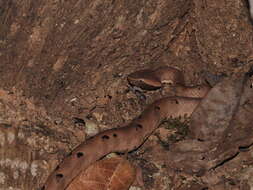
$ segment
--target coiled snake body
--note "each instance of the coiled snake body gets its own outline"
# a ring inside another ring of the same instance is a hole
[[[128,77],[128,81],[131,85],[135,85],[145,89],[156,89],[161,87],[163,82],[168,82],[175,85],[180,96],[168,97],[156,101],[145,109],[140,116],[136,118],[129,124],[123,127],[104,131],[87,140],[81,144],[69,154],[51,174],[48,178],[45,184],[41,189],[44,190],[64,190],[77,175],[91,164],[107,154],[113,152],[127,152],[138,148],[152,133],[164,119],[172,117],[173,118],[186,115],[190,116],[200,102],[202,98],[206,95],[210,88],[209,86],[198,86],[190,87],[184,86],[184,78],[182,72],[174,67],[161,67],[155,70],[143,70],[132,73]]]

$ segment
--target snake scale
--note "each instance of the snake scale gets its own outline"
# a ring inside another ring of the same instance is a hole
[[[177,93],[181,95],[179,96],[168,97],[160,99],[149,105],[147,107],[138,117],[134,119],[127,125],[123,127],[104,131],[90,138],[81,144],[70,153],[55,169],[48,178],[41,190],[64,190],[79,173],[84,170],[90,165],[104,156],[112,152],[128,152],[136,149],[148,138],[164,119],[169,118],[174,118],[186,115],[190,116],[202,99],[208,92],[211,88],[208,86],[190,86],[192,87],[185,86],[184,77],[180,70],[172,67],[164,66],[165,67],[160,67],[154,70],[149,70],[149,69],[137,71],[131,74],[127,77],[128,81],[131,85],[138,86],[144,89],[151,90],[161,88],[163,83],[172,83],[177,89]]]

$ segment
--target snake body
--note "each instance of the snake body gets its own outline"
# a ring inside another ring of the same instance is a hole
[[[152,133],[165,118],[174,118],[186,115],[190,116],[198,105],[202,98],[209,91],[210,87],[204,86],[200,86],[190,87],[184,86],[184,78],[181,71],[172,67],[161,67],[155,70],[141,70],[133,73],[128,76],[128,81],[130,84],[140,86],[141,88],[153,90],[161,87],[164,82],[168,82],[178,86],[179,92],[181,92],[184,97],[175,96],[173,97],[167,97],[156,101],[145,109],[137,118],[133,119],[131,123],[123,127],[107,130],[92,137],[81,144],[69,154],[51,174],[48,178],[45,184],[40,190],[64,190],[79,173],[84,170],[90,165],[102,157],[112,152],[128,152],[137,149]]]

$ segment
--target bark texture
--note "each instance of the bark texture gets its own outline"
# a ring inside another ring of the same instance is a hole
[[[149,103],[160,96],[159,92],[148,93],[146,101],[141,101],[128,89],[126,78],[128,74],[136,70],[156,67],[165,65],[176,66],[184,72],[187,84],[199,84],[203,82],[203,74],[223,74],[230,75],[234,73],[247,71],[253,61],[253,33],[246,1],[237,0],[225,1],[215,0],[211,1],[187,0],[127,0],[68,0],[0,0],[0,133],[0,189],[9,189],[26,190],[35,189],[42,185],[49,174],[65,155],[88,137],[104,129],[114,128],[127,122],[140,113],[144,104]],[[154,182],[149,188],[158,189]]]

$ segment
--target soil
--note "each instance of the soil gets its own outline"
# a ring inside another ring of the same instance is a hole
[[[227,1],[171,0],[164,0],[154,1],[150,0],[128,1],[110,0],[106,1],[98,0],[50,0],[46,1],[0,0],[0,133],[0,189],[19,189],[26,190],[38,188],[65,155],[88,137],[106,129],[118,127],[126,124],[139,114],[147,104],[167,94],[161,91],[145,92],[146,99],[137,96],[127,83],[126,76],[133,71],[145,68],[155,68],[165,65],[173,66],[181,69],[186,78],[187,85],[203,84],[209,75],[214,77],[223,74],[229,76],[235,73],[247,71],[252,64],[253,56],[253,33],[246,1],[236,0]],[[160,182],[169,188],[168,179],[159,178],[159,182],[153,179],[145,189],[162,189]]]

